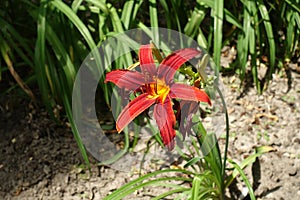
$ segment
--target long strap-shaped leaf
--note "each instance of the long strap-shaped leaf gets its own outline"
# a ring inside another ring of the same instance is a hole
[[[188,175],[192,175],[193,173],[189,171],[185,170],[169,169],[167,170],[162,170],[156,171],[152,173],[147,174],[138,178],[137,179],[126,184],[103,199],[106,200],[112,200],[121,199],[128,195],[129,194],[143,187],[148,185],[152,185],[155,183],[159,183],[163,181],[172,180],[179,180],[179,181],[183,180],[187,181],[191,181],[191,179],[189,178],[173,177],[160,178],[150,181],[148,181],[143,184],[144,181],[152,177],[154,177],[161,174],[165,174],[174,172],[188,174]]]
[[[214,61],[217,67],[216,74],[217,78],[218,76],[219,70],[221,66],[220,65],[221,54],[222,42],[222,29],[223,25],[224,5],[224,1],[222,0],[216,0],[215,3],[215,10],[213,10],[214,24],[214,46],[213,51],[214,53],[213,58],[214,56]]]
[[[46,68],[45,55],[46,35],[45,37],[46,29],[46,21],[47,5],[44,0],[43,2],[42,0],[39,10],[37,22],[37,37],[35,49],[35,59],[34,57],[35,63],[35,72],[39,88],[42,92],[41,93],[43,101],[50,115],[54,118],[54,114],[52,108],[48,99],[48,94],[49,88],[46,77],[47,77],[46,72]]]
[[[269,62],[270,68],[269,73],[267,78],[270,80],[272,77],[272,75],[274,72],[276,53],[275,41],[274,39],[273,30],[269,15],[267,9],[262,0],[257,0],[258,8],[263,19],[263,21],[267,36],[269,47],[269,51],[270,53],[269,58]]]

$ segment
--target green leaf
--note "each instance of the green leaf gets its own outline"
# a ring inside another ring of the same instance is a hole
[[[173,169],[169,169],[167,170],[161,170],[150,173],[142,176],[124,185],[123,186],[104,198],[103,200],[115,200],[124,198],[124,197],[140,188],[150,185],[164,185],[164,181],[172,180],[173,181],[177,181],[175,180],[182,181],[191,181],[191,178],[173,177],[158,178],[156,179],[147,181],[148,178],[154,177],[161,174],[165,174],[173,172],[182,173],[190,175],[192,174],[191,172],[184,170]]]
[[[296,12],[300,13],[300,9],[299,2],[296,1],[298,0],[286,0],[284,1],[292,7],[292,8],[296,10]]]
[[[250,182],[249,181],[247,177],[240,166],[233,161],[229,159],[227,160],[234,166],[235,170],[237,170],[241,176],[248,189],[250,197],[251,200],[255,200],[256,199],[254,193],[253,189]]]
[[[197,33],[199,29],[199,27],[205,16],[205,14],[204,10],[200,10],[196,8],[195,9],[192,14],[189,20],[184,29],[184,33],[189,36],[193,38],[194,38]]]
[[[93,4],[97,7],[103,12],[104,12],[105,15],[109,15],[109,11],[110,13],[108,6],[110,4],[106,4],[105,1],[93,0],[85,0],[85,1]]]
[[[186,191],[190,191],[190,188],[180,187],[180,188],[172,190],[170,189],[169,191],[157,196],[152,199],[153,200],[159,200],[164,199],[164,198],[173,194],[179,193],[177,195],[177,196],[184,193]],[[177,188],[178,185],[173,185],[172,188]],[[168,184],[164,185],[167,186],[168,186]]]
[[[220,1],[214,1],[215,3],[215,10],[212,11],[213,14],[212,15],[214,19],[214,42],[213,49],[214,53],[213,55],[215,64],[216,64],[218,70],[216,72],[216,76],[218,76],[219,71],[221,67],[220,64],[221,55],[222,43],[223,22],[224,6],[224,1],[222,0],[218,0]]]
[[[84,0],[74,0],[71,6],[72,10],[76,13],[83,1]]]
[[[269,47],[269,60],[270,68],[268,77],[269,81],[272,77],[273,72],[274,74],[275,68],[274,70],[275,65],[276,51],[274,38],[272,25],[270,19],[269,14],[267,10],[265,5],[264,5],[262,0],[257,0],[258,8],[262,17],[263,21],[267,36]]]
[[[84,146],[78,130],[75,122],[73,117],[72,108],[70,104],[70,100],[67,94],[68,92],[68,88],[66,88],[67,83],[66,85],[65,78],[62,76],[60,76],[60,84],[63,93],[62,94],[63,101],[67,116],[71,126],[72,132],[76,141],[82,156],[89,169],[90,169],[90,164],[86,150]]]
[[[37,22],[37,38],[36,42],[34,60],[35,64],[35,68],[34,68],[37,80],[41,93],[42,98],[45,105],[52,118],[54,118],[54,114],[52,108],[52,107],[48,98],[49,85],[47,83],[46,65],[45,58],[46,50],[45,52],[46,46],[45,48],[46,39],[45,35],[46,31],[46,21],[47,5],[43,3],[45,1],[42,1],[42,3],[39,9],[38,17]]]
[[[89,46],[91,50],[95,49],[96,47],[96,45],[88,29],[85,25],[76,14],[77,13],[74,13],[72,9],[66,5],[66,4],[59,0],[52,0],[54,1],[50,1],[50,2],[55,8],[59,10],[66,15],[69,19],[76,27],[83,37]],[[100,2],[98,3],[101,5],[102,5]]]
[[[195,164],[201,160],[201,158],[199,157],[194,157],[188,161],[184,166],[184,168],[188,168],[187,167],[195,165]]]
[[[19,56],[24,60],[27,65],[32,67],[33,65],[32,57],[33,58],[34,57],[33,54],[34,54],[32,49],[28,44],[28,40],[22,36],[21,35],[14,27],[5,20],[4,19],[0,17],[0,22],[1,32],[3,36],[6,40],[10,47],[12,47],[14,51],[16,51],[18,55]]]
[[[224,8],[225,19],[226,21],[234,25],[238,28],[242,30],[243,30],[243,26],[241,25],[239,21],[229,10],[225,9]]]
[[[245,159],[243,160],[239,166],[242,170],[243,169],[251,164],[255,162],[255,160],[263,154],[269,152],[274,151],[274,148],[270,146],[261,146],[256,148],[255,153],[249,156]],[[238,169],[234,169],[232,173],[226,180],[225,186],[228,187],[239,173],[239,171]]]
[[[123,23],[125,30],[129,30],[129,29],[133,23],[136,18],[137,13],[143,1],[141,0],[138,1],[134,0],[128,0],[130,1],[126,1],[123,7],[122,11],[121,20]]]
[[[70,89],[66,90],[66,91],[70,98],[73,84],[75,79],[76,73],[75,67],[72,62],[71,59],[62,43],[56,34],[49,25],[46,25],[46,37],[52,47],[56,57],[57,57],[58,61],[62,64],[64,72],[67,82],[67,87]]]
[[[201,182],[202,181],[201,178],[200,178],[197,176],[195,176],[192,183],[192,195],[191,199],[195,200],[198,199],[200,190]]]

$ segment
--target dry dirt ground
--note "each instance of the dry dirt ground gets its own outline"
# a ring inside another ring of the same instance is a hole
[[[83,167],[83,162],[75,141],[70,130],[65,124],[58,125],[50,119],[45,111],[33,107],[29,101],[14,92],[1,97],[0,107],[0,199],[15,199],[42,200],[64,199],[68,200],[85,199],[101,199],[107,194],[135,177],[131,173],[120,172],[107,167],[92,165],[92,174]],[[224,91],[230,116],[230,142],[228,156],[239,163],[254,151],[255,146],[268,145],[274,148],[274,151],[264,154],[256,163],[245,170],[253,185],[257,199],[276,200],[288,200],[299,199],[300,193],[300,74],[291,70],[289,74],[281,73],[275,75],[267,90],[261,96],[257,96],[254,87],[248,87],[242,90],[239,85],[239,79],[234,76],[222,76],[225,86]],[[132,199],[149,199],[161,192],[153,189],[133,194]]]

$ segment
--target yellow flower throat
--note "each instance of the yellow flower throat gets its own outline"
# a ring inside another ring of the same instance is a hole
[[[164,102],[168,94],[169,94],[170,88],[166,85],[164,81],[159,79],[156,79],[156,82],[147,84],[147,89],[149,94],[149,98],[158,98],[163,102]]]

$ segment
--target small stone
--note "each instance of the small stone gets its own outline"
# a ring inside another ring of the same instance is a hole
[[[71,195],[73,195],[77,194],[77,188],[75,187],[71,187],[69,192],[70,192]]]
[[[251,110],[250,111],[254,109],[254,107],[251,103],[250,105],[247,105],[246,108],[247,110]]]
[[[69,175],[66,175],[65,178],[64,182],[66,183],[64,184],[68,184],[70,179]]]
[[[300,138],[295,138],[293,142],[296,143],[300,144]]]
[[[69,176],[69,181],[72,180],[70,181],[75,180],[76,180],[77,176],[75,173],[71,173]]]
[[[48,180],[46,179],[44,179],[38,183],[37,187],[38,189],[42,189],[46,187],[48,183]]]
[[[258,100],[264,100],[264,96],[260,96],[259,95]]]
[[[285,153],[281,156],[288,158],[290,158],[290,154],[286,152],[287,153]]]
[[[48,165],[44,165],[43,169],[44,173],[48,175],[49,173],[50,175],[51,170],[49,166]]]
[[[293,159],[297,158],[296,157],[296,155],[294,154],[290,154],[290,158]]]
[[[297,172],[296,168],[292,167],[290,167],[289,169],[288,167],[288,171],[287,169],[289,176],[294,176],[298,173]]]
[[[29,187],[30,185],[31,184],[27,181],[23,183],[22,186],[25,187]]]
[[[35,140],[39,139],[40,135],[39,137],[39,132],[38,131],[34,131],[32,135],[33,139],[35,139]]]
[[[56,191],[59,192],[61,192],[62,189],[59,185],[57,188],[56,186]]]

